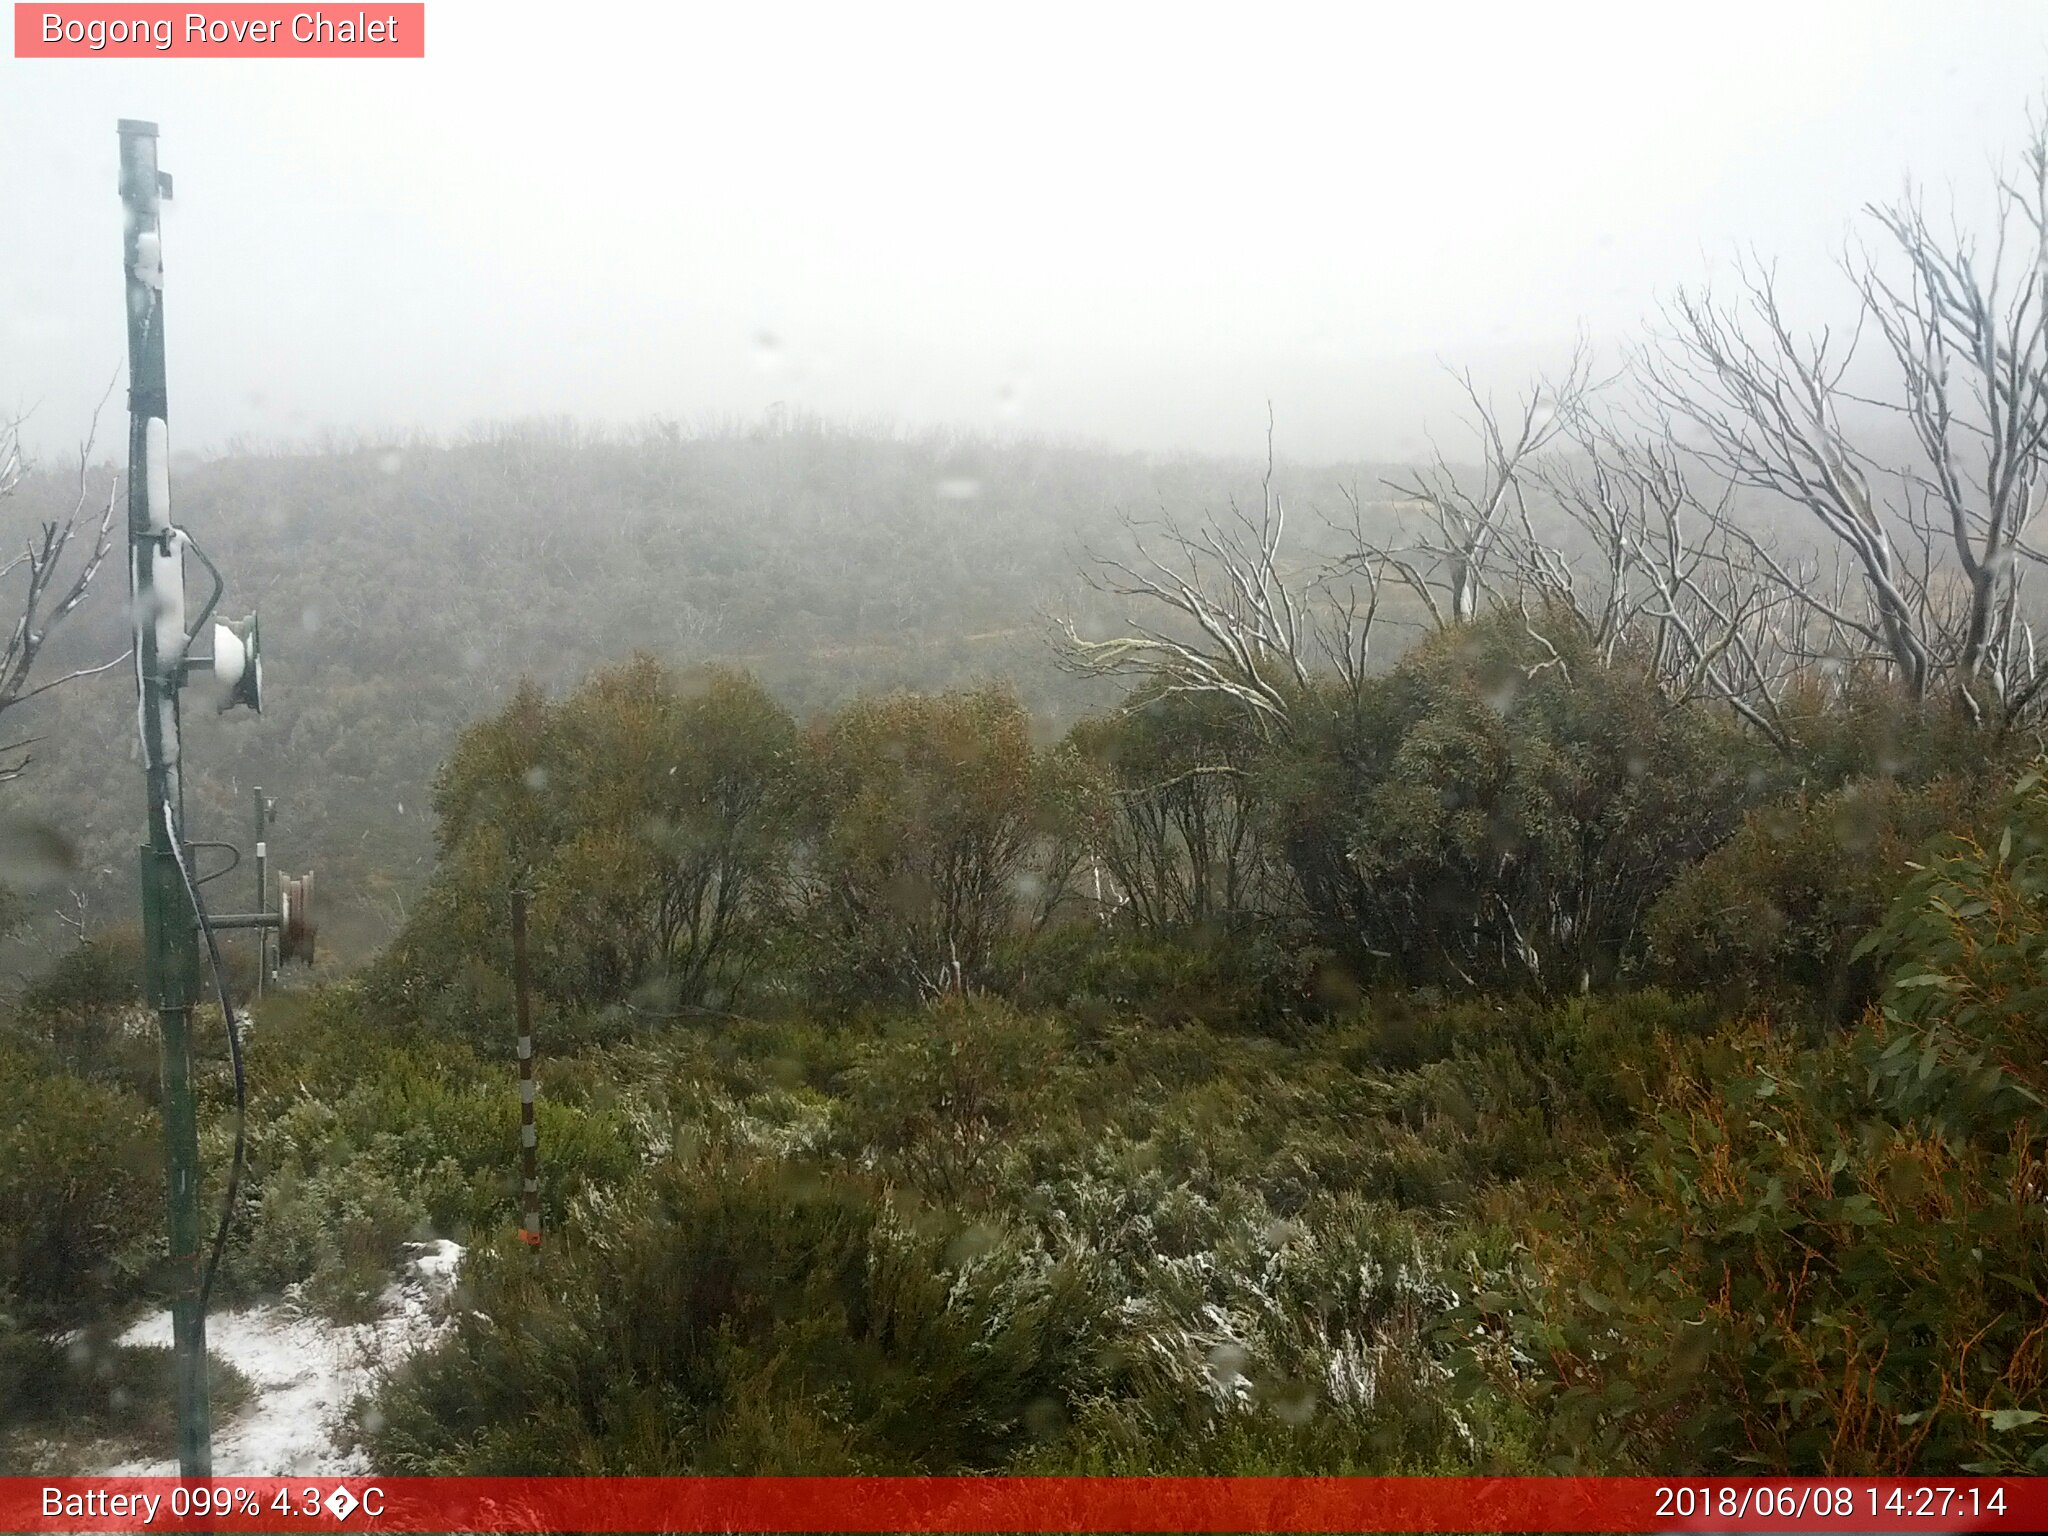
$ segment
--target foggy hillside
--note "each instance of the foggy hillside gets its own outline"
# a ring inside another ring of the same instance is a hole
[[[658,424],[616,433],[551,421],[480,428],[461,440],[183,459],[172,474],[181,520],[234,581],[223,616],[261,611],[266,655],[266,713],[214,715],[200,692],[188,704],[189,801],[196,835],[246,841],[254,785],[280,799],[272,852],[288,870],[316,869],[324,900],[323,939],[357,959],[394,930],[432,860],[431,781],[460,727],[498,708],[522,677],[560,691],[602,662],[642,648],[678,665],[723,664],[755,671],[799,717],[867,690],[938,687],[1005,677],[1049,732],[1117,693],[1057,669],[1046,615],[1098,611],[1079,574],[1087,552],[1123,548],[1119,514],[1189,518],[1260,498],[1264,464],[940,433],[906,434],[776,417],[761,425],[703,431]],[[47,737],[14,802],[78,840],[81,890],[95,920],[127,920],[140,818],[131,677],[123,669],[33,702],[25,734]],[[1282,466],[1274,487],[1291,504],[1303,559],[1344,505],[1340,486],[1384,497],[1382,465]],[[124,614],[108,590],[53,644],[52,666],[90,665],[125,647]],[[49,463],[22,502],[47,511],[76,486]],[[69,907],[68,885],[46,899]]]
[[[437,1478],[435,1528],[782,1528],[787,1477],[829,1479],[840,1525],[958,1530],[1203,1525],[1249,1530],[1796,1523],[2048,1528],[2048,8],[2027,0],[1117,7],[404,4],[280,43],[252,4],[18,9],[0,100],[0,1330],[0,1474],[146,1476],[176,1518],[342,1524],[204,1478]],[[621,1516],[596,1483],[667,1499],[672,1475],[729,1504]],[[0,1475],[0,1526],[29,1530],[30,1476]],[[1125,1477],[1228,1477],[1235,1505]]]

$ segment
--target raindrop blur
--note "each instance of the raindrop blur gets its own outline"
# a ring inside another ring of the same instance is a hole
[[[1058,1435],[1066,1426],[1068,1419],[1064,1406],[1052,1396],[1041,1396],[1027,1406],[1024,1416],[1025,1429],[1034,1439],[1045,1440]]]
[[[1306,1424],[1313,1418],[1319,1403],[1319,1395],[1311,1382],[1290,1380],[1281,1383],[1270,1390],[1266,1400],[1274,1415],[1284,1423],[1296,1426]]]
[[[14,815],[0,816],[0,883],[16,888],[37,889],[67,877],[78,869],[77,848],[70,837],[44,822]]]
[[[1226,1340],[1211,1349],[1207,1358],[1208,1369],[1218,1383],[1227,1387],[1245,1378],[1249,1355],[1247,1350],[1238,1342]]]

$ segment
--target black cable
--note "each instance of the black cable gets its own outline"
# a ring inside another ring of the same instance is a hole
[[[242,857],[239,848],[230,843],[216,840],[193,840],[187,845],[193,848],[227,849],[233,856],[232,860],[220,869],[199,877],[193,882],[200,887],[238,869]]]
[[[198,1295],[199,1311],[204,1317],[228,1236],[246,1160],[246,1081],[241,1047],[217,936],[210,922],[193,873],[184,856],[179,825],[168,797],[161,807],[173,856],[199,925],[205,937],[231,1058],[236,1110],[234,1153],[220,1218]],[[161,539],[164,552],[188,546],[213,578],[215,586],[198,619],[184,634],[186,648],[212,614],[224,589],[224,579],[211,561],[183,529],[170,524],[150,534]],[[134,650],[137,684],[137,723],[146,769],[155,770],[143,714],[145,697],[140,620]],[[130,580],[132,593],[138,578],[131,537]],[[144,337],[160,311],[155,305],[143,322]],[[227,873],[240,862],[239,849],[234,862],[208,879]],[[175,687],[170,697],[174,712],[179,709]]]
[[[229,1047],[234,1085],[236,1120],[233,1158],[219,1222],[199,1291],[199,1311],[204,1316],[230,1229],[246,1156],[246,1084],[241,1046],[226,982],[224,965],[218,941],[184,855],[171,813],[169,801],[164,806],[166,826],[172,829],[171,845],[176,862],[199,925],[205,937]]]

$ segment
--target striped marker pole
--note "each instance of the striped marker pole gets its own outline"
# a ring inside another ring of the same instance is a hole
[[[518,1035],[517,1044],[521,1108],[521,1151],[524,1203],[524,1217],[519,1237],[530,1246],[538,1247],[541,1241],[540,1190],[537,1167],[537,1137],[535,1121],[536,1080],[534,1075],[533,1048],[526,937],[526,891],[516,888],[511,895],[513,953]]]

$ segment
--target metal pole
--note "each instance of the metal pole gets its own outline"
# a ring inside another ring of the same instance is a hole
[[[200,983],[196,919],[177,864],[182,812],[178,691],[186,648],[182,546],[170,526],[160,204],[170,185],[157,169],[157,129],[151,122],[119,122],[130,415],[128,492],[130,575],[137,667],[139,721],[145,763],[149,841],[141,850],[145,982],[149,1000],[159,1010],[163,1115],[167,1168],[170,1273],[181,1476],[200,1479],[211,1475],[210,1422],[201,1280],[198,1149],[190,1050],[191,1007]]]
[[[267,874],[266,826],[268,806],[261,785],[254,788],[255,818],[254,858],[256,883],[255,913],[266,913],[269,909]],[[259,999],[264,993],[268,970],[270,941],[268,928],[256,929],[258,950],[254,992]]]
[[[524,1216],[520,1236],[528,1245],[537,1247],[541,1240],[540,1189],[537,1168],[537,1135],[535,1121],[536,1092],[527,955],[526,916],[526,891],[516,888],[511,895],[512,935],[518,1035],[517,1044],[521,1106],[521,1137]]]

